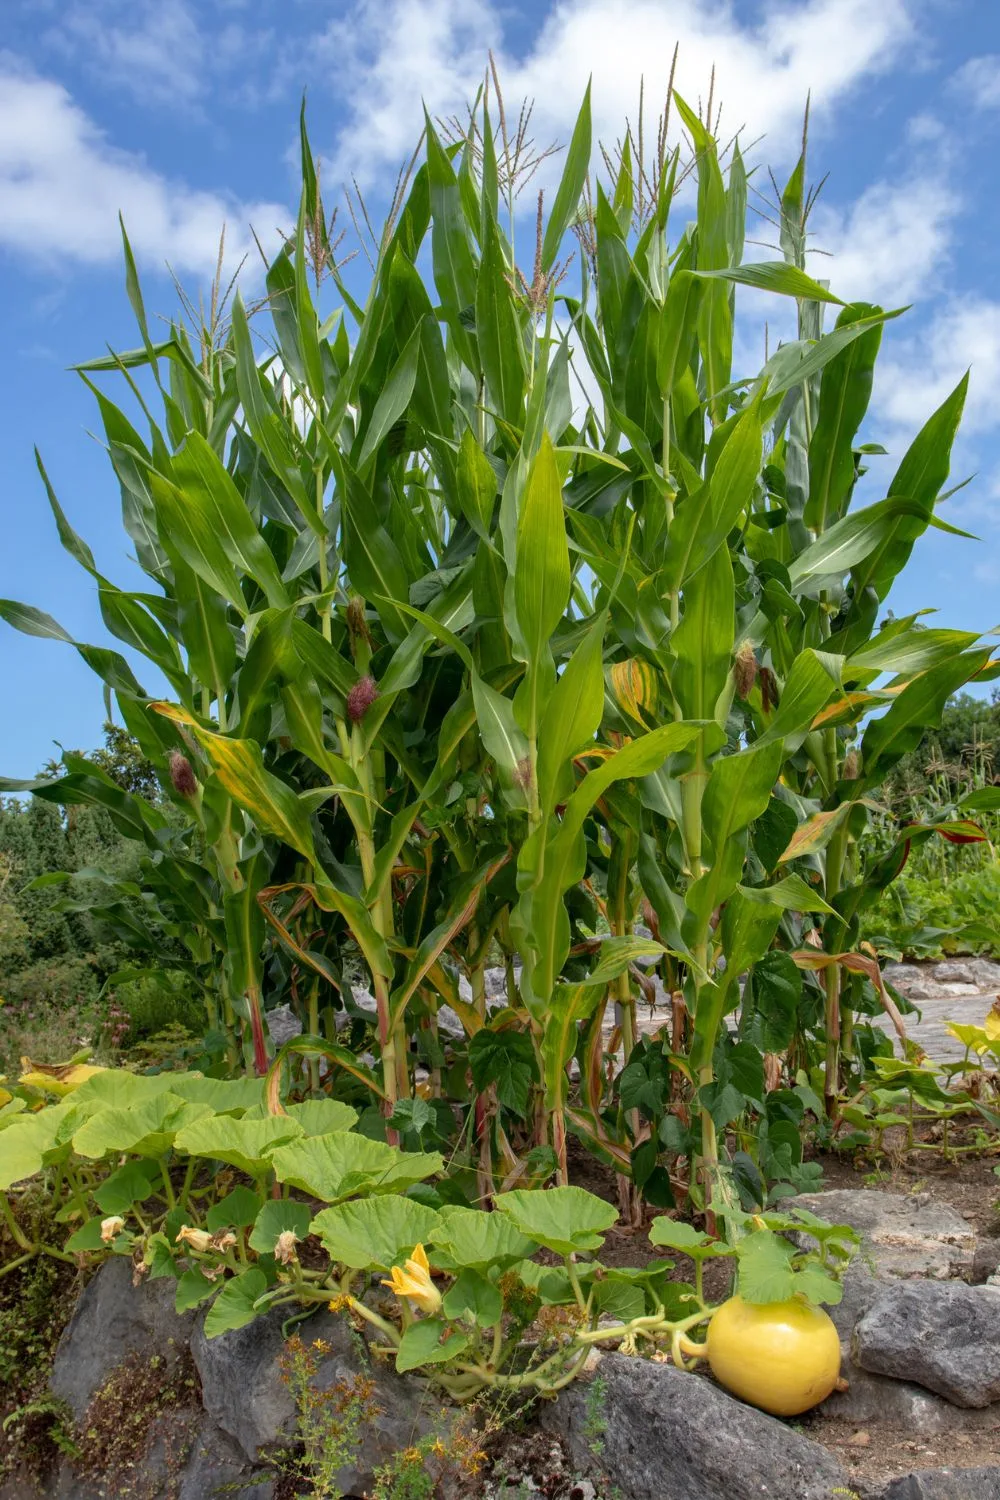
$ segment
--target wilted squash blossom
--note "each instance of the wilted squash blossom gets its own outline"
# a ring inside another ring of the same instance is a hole
[[[125,1227],[125,1221],[121,1216],[115,1215],[102,1220],[100,1237],[103,1243],[110,1244]]]
[[[392,1267],[389,1280],[383,1279],[382,1284],[390,1287],[398,1298],[407,1297],[423,1312],[432,1315],[440,1310],[442,1303],[441,1295],[431,1279],[428,1260],[423,1246],[419,1243],[414,1249],[412,1257],[406,1260],[404,1268]]]
[[[297,1259],[295,1246],[298,1242],[298,1237],[294,1230],[289,1229],[283,1231],[278,1235],[275,1246],[275,1257],[281,1264],[288,1265]]]
[[[207,1253],[212,1247],[212,1236],[206,1231],[185,1225],[179,1230],[174,1243],[182,1244],[199,1253]]]

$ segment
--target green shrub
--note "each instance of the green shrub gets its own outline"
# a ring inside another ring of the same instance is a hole
[[[3,984],[3,998],[10,1007],[23,1011],[29,1016],[38,1016],[43,1010],[50,1009],[63,1012],[69,1009],[80,1009],[96,1004],[100,989],[100,979],[93,954],[83,954],[78,956],[64,955],[55,958],[40,960],[8,976]]]
[[[192,1032],[200,1032],[204,1022],[204,1005],[183,975],[166,973],[158,976],[145,976],[117,985],[112,998],[128,1023],[128,1028],[118,1045],[124,1049],[178,1025]]]
[[[884,893],[878,905],[865,917],[862,935],[886,956],[935,957],[954,952],[995,952],[1000,944],[1000,861],[995,861],[956,873],[940,874],[906,873]]]

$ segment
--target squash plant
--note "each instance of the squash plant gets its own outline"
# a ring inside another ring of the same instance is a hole
[[[425,1093],[450,1108],[484,1202],[552,1166],[566,1185],[569,1130],[621,1174],[630,1212],[643,1186],[663,1205],[679,1183],[703,1209],[731,1180],[727,1136],[752,1141],[764,1170],[790,1143],[765,1101],[764,1054],[797,1104],[836,1116],[846,1073],[856,1069],[855,1014],[879,1003],[904,1027],[874,956],[858,947],[859,917],[897,873],[913,838],[957,834],[954,819],[903,831],[890,856],[868,861],[862,841],[873,794],[958,688],[995,672],[979,636],[878,615],[917,538],[939,518],[966,381],[932,415],[872,503],[855,502],[874,444],[860,441],[883,326],[902,311],[849,303],[805,272],[809,207],[805,151],[776,207],[782,260],[745,260],[747,168],[737,144],[724,161],[706,123],[674,94],[650,160],[629,128],[616,159],[594,179],[589,95],[585,98],[548,211],[540,198],[531,274],[515,255],[517,159],[494,93],[476,101],[464,136],[444,139],[431,121],[372,255],[372,281],[362,296],[338,264],[304,123],[299,221],[269,268],[260,306],[215,299],[208,325],[154,342],[126,239],[127,286],[142,342],[86,365],[147,590],[121,591],[103,577],[45,481],[62,542],[96,580],[107,627],[156,674],[147,693],[119,653],[73,642],[105,684],[184,817],[180,830],[76,756],[35,795],[102,804],[148,851],[142,879],[159,916],[186,944],[213,1018],[261,1075],[272,1061],[262,1011],[290,995],[304,1016],[312,1087],[324,1052],[343,1089],[368,1091],[390,1144]],[[675,1000],[661,1108],[644,1111],[635,1090],[639,959],[653,960]],[[741,285],[795,307],[798,332],[753,375],[734,368],[733,322]],[[357,1016],[357,974],[375,998],[375,1034],[334,1046],[335,1009]],[[16,628],[70,640],[50,615],[7,600],[0,611]],[[484,972],[499,961],[506,971],[502,1006],[489,1009]],[[697,178],[695,218],[684,223],[680,183]],[[464,1039],[442,1039],[441,1006],[458,1016]],[[121,408],[103,393],[108,374],[127,384]],[[612,1006],[620,1050],[607,1051],[605,1018]],[[563,254],[577,236],[573,286]],[[729,1034],[743,991],[742,1036]]]
[[[754,1217],[733,1212],[729,1244],[667,1217],[652,1222],[651,1242],[689,1255],[696,1269],[693,1286],[670,1280],[673,1261],[658,1259],[641,1270],[605,1267],[593,1257],[617,1216],[617,1207],[577,1187],[513,1190],[499,1196],[494,1213],[447,1199],[440,1154],[403,1151],[357,1132],[355,1111],[331,1098],[282,1103],[275,1071],[269,1080],[215,1080],[196,1073],[133,1074],[98,1068],[56,1102],[37,1106],[46,1082],[31,1074],[0,1113],[0,1191],[7,1223],[17,1227],[7,1194],[41,1176],[58,1207],[56,1220],[74,1228],[63,1247],[48,1250],[66,1256],[128,1255],[137,1285],[144,1279],[173,1279],[178,1312],[205,1305],[205,1335],[212,1338],[276,1309],[287,1310],[286,1327],[327,1303],[367,1327],[374,1352],[393,1359],[397,1371],[420,1370],[462,1401],[490,1387],[553,1393],[575,1377],[595,1344],[670,1349],[680,1365],[695,1349],[686,1336],[713,1316],[702,1291],[702,1268],[707,1257],[734,1256],[742,1299],[752,1304],[839,1301],[839,1273],[857,1242],[853,1232],[804,1212]],[[813,1249],[797,1249],[781,1234],[792,1229],[811,1236]]]

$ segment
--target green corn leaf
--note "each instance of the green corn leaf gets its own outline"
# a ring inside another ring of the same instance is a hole
[[[967,393],[968,379],[967,373],[914,439],[889,487],[889,496],[907,501],[915,510],[908,515],[899,517],[895,526],[854,572],[855,589],[858,594],[870,586],[882,600],[911,555],[913,543],[932,520],[934,505],[947,480],[951,463],[951,452]]]
[[[678,591],[716,553],[748,507],[755,493],[762,460],[762,431],[758,404],[752,403],[735,424],[720,454],[707,487],[688,497],[680,504],[670,530],[662,577],[668,592]]]
[[[514,594],[517,619],[530,663],[536,663],[549,648],[549,642],[564,613],[570,594],[570,565],[564,515],[561,478],[551,442],[546,432],[529,474],[518,519]]]
[[[727,549],[719,547],[707,564],[689,582],[684,593],[684,613],[672,640],[676,659],[671,684],[684,719],[713,720],[717,702],[730,676],[735,626],[735,594],[732,563]]]
[[[325,536],[325,526],[315,504],[315,497],[304,481],[292,434],[282,419],[265,373],[257,365],[242,298],[237,290],[233,305],[232,326],[238,389],[247,424],[256,444],[274,473],[286,488],[306,522],[321,539]],[[288,308],[290,321],[295,322],[294,308]],[[345,381],[344,404],[348,400]]]
[[[766,382],[767,394],[772,397],[783,394],[819,374],[853,342],[865,336],[870,330],[900,316],[909,309],[905,307],[889,311],[882,311],[836,328],[816,341],[802,340],[781,346],[764,367],[760,379]]]
[[[773,293],[843,306],[842,299],[837,297],[796,266],[782,261],[764,262],[764,263],[722,267],[714,270],[698,269],[694,274],[702,278],[718,278]]]
[[[422,325],[418,325],[408,339],[395,365],[386,378],[366,429],[360,453],[357,460],[357,468],[361,470],[385,439],[393,427],[405,414],[411,402],[417,377]]]
[[[589,984],[556,984],[548,998],[541,1045],[546,1108],[561,1114],[565,1107],[569,1089],[568,1067],[574,1055],[579,1038],[579,1025],[593,1014],[604,995],[604,985]]]
[[[526,378],[523,335],[508,277],[510,270],[496,223],[490,219],[484,227],[484,241],[475,300],[476,332],[480,358],[487,385],[485,401],[506,422],[518,430],[523,425]]]
[[[690,270],[680,269],[671,278],[663,311],[659,323],[656,371],[660,395],[665,401],[671,396],[679,373],[688,367],[695,338],[702,288],[701,283]]]
[[[819,534],[844,515],[855,481],[854,447],[857,433],[869,405],[875,363],[881,343],[882,326],[875,324],[831,361],[823,371],[818,412],[809,451],[809,497],[804,514],[804,523]],[[877,315],[881,310],[868,304],[853,304],[842,311],[837,322],[838,329]]]
[[[190,433],[183,447],[173,458],[172,473],[189,525],[197,525],[199,535],[211,534],[233,565],[241,569],[261,587],[272,607],[287,605],[288,597],[275,561],[234,482],[214,451],[198,433]],[[190,566],[196,565],[188,555]],[[151,476],[155,490],[156,478]]]
[[[799,875],[791,874],[765,887],[754,887],[740,886],[738,889],[744,901],[765,906],[772,906],[783,911],[814,912],[833,914],[833,910],[823,898],[817,889],[811,886]]]
[[[990,660],[991,648],[963,653],[928,670],[907,686],[885,714],[869,723],[862,738],[862,750],[864,785],[874,785],[906,754],[915,748],[927,730],[940,726],[942,712],[949,697],[972,679]]]
[[[843,657],[808,648],[796,657],[787,676],[778,706],[765,732],[755,743],[763,744],[783,739],[787,751],[792,752],[799,748],[819,713],[842,688]]]
[[[569,799],[557,830],[545,842],[541,874],[537,864],[540,834],[523,848],[520,863],[530,889],[530,927],[534,944],[532,984],[537,997],[550,995],[569,949],[569,923],[563,898],[565,893],[582,876],[586,861],[585,850],[581,848],[583,824],[596,802],[612,784],[623,779],[646,776],[659,767],[668,755],[688,747],[704,728],[700,723],[673,723],[658,728],[624,746],[588,773]]]
[[[259,827],[282,839],[312,863],[317,861],[308,809],[289,785],[265,769],[259,745],[251,741],[231,738],[206,729],[184,710],[167,702],[151,705],[166,717],[187,727],[202,747],[222,785],[232,798],[252,816]]]
[[[496,763],[505,795],[511,806],[522,807],[526,805],[525,789],[530,775],[529,742],[516,721],[512,702],[482,680],[477,674],[472,677],[472,691],[479,734],[486,750]]]
[[[554,807],[561,773],[574,756],[593,740],[602,719],[604,706],[603,645],[608,616],[605,610],[597,618],[559,677],[544,712],[539,729],[538,778],[541,801],[548,810]]]
[[[449,332],[467,365],[471,368],[473,343],[469,331],[462,322],[462,315],[476,303],[477,275],[462,204],[459,182],[449,157],[442,147],[430,117],[425,114],[428,178],[432,219],[432,256],[434,280]]]
[[[475,533],[484,540],[488,539],[497,490],[497,475],[470,428],[466,428],[461,437],[456,475],[457,483],[457,497],[463,514]]]
[[[564,163],[563,172],[545,231],[542,244],[541,265],[543,272],[550,272],[557,259],[564,236],[576,216],[590,165],[592,141],[591,108],[591,85],[589,80]]]
[[[623,972],[638,959],[658,959],[669,951],[661,944],[654,940],[632,935],[607,937],[602,941],[598,956],[598,962],[587,977],[587,985],[605,985]]]
[[[0,599],[0,617],[16,629],[26,634],[56,640],[70,644],[75,644],[74,640],[53,617],[35,607],[22,604],[12,600]]]
[[[775,783],[782,757],[782,745],[775,743],[721,757],[713,764],[704,796],[702,812],[705,833],[711,844],[713,862],[707,871],[691,884],[685,898],[688,907],[701,921],[707,921],[715,909],[732,893],[739,881],[745,859],[747,826],[764,812]]]

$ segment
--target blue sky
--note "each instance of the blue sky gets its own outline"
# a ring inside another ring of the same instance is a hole
[[[136,342],[123,287],[116,214],[125,215],[151,309],[169,315],[176,306],[165,260],[191,291],[208,282],[223,220],[234,256],[248,245],[250,223],[267,239],[293,215],[298,102],[304,88],[328,197],[352,173],[377,203],[418,134],[423,98],[434,114],[455,112],[473,94],[490,46],[499,58],[508,99],[533,96],[538,140],[566,139],[589,73],[593,75],[596,132],[613,142],[645,76],[647,97],[662,95],[675,42],[680,42],[679,89],[696,100],[715,64],[725,135],[740,128],[755,160],[785,172],[795,158],[806,90],[813,96],[812,174],[831,174],[814,218],[815,244],[834,254],[812,265],[841,295],[915,306],[888,329],[868,431],[895,455],[969,364],[973,381],[955,472],[979,477],[947,506],[947,518],[980,534],[979,545],[931,532],[892,601],[897,611],[936,606],[942,624],[987,630],[1000,621],[1000,193],[1000,5],[993,0],[565,0],[355,0],[4,0],[4,48],[0,50],[0,315],[5,357],[0,364],[0,593],[48,609],[80,640],[105,641],[91,580],[61,551],[33,462],[37,443],[64,507],[115,582],[136,581],[119,517],[117,485],[94,439],[91,398],[67,365]],[[54,741],[85,749],[100,742],[101,686],[69,647],[24,637],[0,625],[5,716],[0,727],[0,774],[28,777],[54,752]]]

